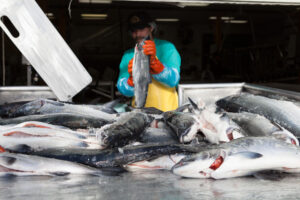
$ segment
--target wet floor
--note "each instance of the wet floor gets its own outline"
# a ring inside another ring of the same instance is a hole
[[[256,199],[298,199],[300,192],[300,175],[290,175],[278,181],[263,180],[251,177],[218,180],[206,179],[189,179],[181,178],[166,171],[157,171],[153,172],[141,172],[125,173],[119,176],[109,177],[81,176],[50,177],[46,176],[16,177],[12,177],[0,178],[0,199],[40,199],[69,199],[73,200],[82,199],[106,199],[139,200],[143,199],[164,200],[199,199]]]

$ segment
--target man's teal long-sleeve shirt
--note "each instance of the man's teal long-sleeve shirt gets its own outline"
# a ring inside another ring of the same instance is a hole
[[[152,74],[152,77],[156,80],[169,87],[174,87],[178,85],[180,77],[180,71],[181,59],[179,54],[175,47],[172,43],[165,40],[154,39],[155,44],[156,48],[156,55],[160,62],[164,65],[164,69],[161,73],[157,74]],[[119,67],[120,71],[118,80],[117,85],[118,90],[124,95],[130,97],[134,96],[134,87],[129,86],[127,82],[129,76],[128,69],[128,65],[129,61],[133,58],[134,54],[134,48],[125,51],[123,56]]]

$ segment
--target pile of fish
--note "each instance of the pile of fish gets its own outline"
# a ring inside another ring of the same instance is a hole
[[[122,172],[141,170],[169,170],[179,176],[191,178],[208,178],[219,179],[253,175],[268,173],[300,173],[300,150],[298,138],[300,136],[298,119],[300,115],[300,108],[295,102],[284,100],[278,100],[256,95],[243,93],[238,95],[229,96],[207,106],[202,103],[197,105],[192,99],[186,104],[173,111],[163,112],[153,108],[128,108],[127,112],[117,113],[114,108],[120,102],[116,100],[103,105],[90,105],[74,104],[46,99],[40,99],[30,102],[22,102],[0,105],[0,175],[52,175],[87,174],[100,176],[105,175],[117,175]]]

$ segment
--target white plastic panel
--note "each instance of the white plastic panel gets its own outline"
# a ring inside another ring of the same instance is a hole
[[[0,20],[0,26],[12,41],[27,59],[43,79],[53,91],[59,100],[66,101],[70,99],[85,87],[92,81],[92,78],[66,43],[34,0],[0,0],[0,17],[7,16],[19,33],[19,36],[15,38],[10,32],[8,28]]]

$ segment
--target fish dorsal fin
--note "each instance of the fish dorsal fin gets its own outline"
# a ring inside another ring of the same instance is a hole
[[[200,114],[201,113],[203,109],[199,109],[199,108],[195,102],[189,97],[188,98],[188,99],[191,105],[192,105],[193,111],[195,114]]]
[[[259,158],[263,156],[262,154],[256,152],[244,151],[245,152],[240,152],[232,154],[231,156],[239,157],[249,159],[255,159]]]

